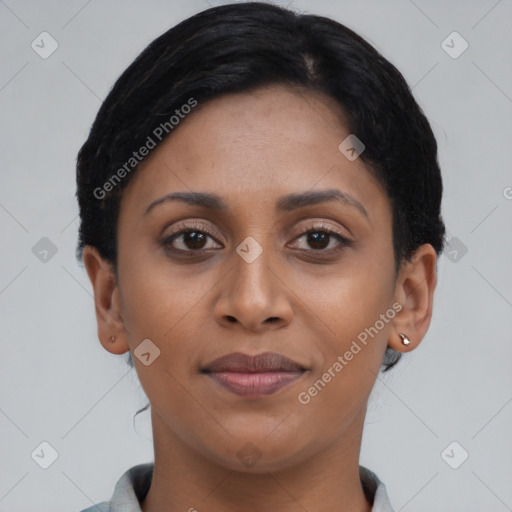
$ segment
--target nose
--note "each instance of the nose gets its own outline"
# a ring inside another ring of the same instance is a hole
[[[235,253],[233,256],[234,260],[234,267],[222,281],[222,289],[215,306],[215,320],[224,327],[235,328],[256,333],[282,328],[290,324],[293,314],[292,304],[290,302],[291,292],[281,277],[274,260],[273,265],[268,256],[270,250],[264,250],[256,260],[249,263]]]

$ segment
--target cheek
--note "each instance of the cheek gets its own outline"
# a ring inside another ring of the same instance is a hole
[[[183,318],[198,304],[204,291],[204,283],[196,278],[184,278],[179,268],[174,268],[151,259],[146,262],[139,259],[126,258],[123,264],[119,266],[119,271],[121,287],[122,307],[126,327],[137,336],[150,334],[159,339],[165,339],[175,328],[179,328]]]
[[[376,294],[363,294],[355,299],[354,294],[350,295],[350,288],[346,288],[349,298],[340,298],[339,305],[325,318],[333,332],[320,339],[318,349],[322,352],[323,363],[311,376],[298,391],[297,401],[304,410],[304,417],[313,418],[324,426],[325,434],[334,438],[347,428],[366,403],[370,394],[381,366],[387,343],[387,339],[391,318],[387,311],[394,312],[383,294],[381,300],[377,300]],[[381,320],[381,312],[388,321]]]
[[[322,353],[323,359],[322,367],[317,369],[301,390],[303,394],[297,397],[299,402],[305,406],[309,414],[316,415],[326,421],[334,421],[335,417],[350,419],[367,400],[379,371],[387,344],[388,335],[395,312],[392,307],[393,301],[393,282],[387,269],[392,268],[360,258],[356,265],[341,271],[335,276],[326,276],[321,280],[315,279],[317,287],[303,286],[314,290],[305,301],[309,309],[316,313],[308,327],[323,335],[315,337],[318,341],[318,351]]]
[[[149,264],[142,264],[140,258],[127,258],[119,268],[121,307],[128,340],[143,387],[156,387],[147,391],[147,395],[151,398],[162,386],[157,382],[158,378],[167,383],[162,387],[167,388],[175,385],[173,378],[180,382],[185,382],[196,369],[198,356],[204,343],[206,334],[200,335],[204,323],[208,321],[209,315],[205,308],[211,308],[206,291],[214,288],[216,281],[214,273],[191,274],[178,267],[152,260]],[[144,339],[149,339],[157,348],[159,352],[158,358],[148,368],[137,361],[137,348]],[[157,371],[146,371],[150,368]]]
[[[297,282],[297,294],[310,312],[311,319],[326,334],[327,346],[340,350],[366,328],[372,326],[392,305],[394,286],[390,277],[391,273],[385,270],[391,267],[370,262],[363,255],[359,258],[354,258],[344,266],[340,265],[339,271],[326,274],[320,277],[316,275],[301,275],[301,283]]]

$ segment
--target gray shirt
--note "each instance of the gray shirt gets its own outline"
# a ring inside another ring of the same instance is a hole
[[[125,472],[118,481],[115,486],[113,494],[110,501],[99,503],[81,511],[82,512],[141,512],[141,504],[150,488],[154,463],[146,463],[134,466]],[[360,477],[366,497],[371,504],[373,502],[372,512],[394,512],[389,500],[385,486],[373,472],[362,466],[359,466]]]

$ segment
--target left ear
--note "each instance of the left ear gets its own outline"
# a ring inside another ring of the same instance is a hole
[[[83,261],[93,288],[98,331],[98,338],[105,349],[110,352],[116,354],[121,354],[129,351],[129,345],[126,338],[126,330],[121,313],[119,291],[114,270],[112,264],[101,256],[97,248],[90,246],[85,246],[83,253]]]
[[[402,352],[410,351],[417,347],[428,330],[432,316],[434,291],[437,283],[437,255],[432,245],[423,243],[414,253],[411,259],[400,270],[395,289],[395,299],[402,307],[395,317],[393,323],[394,331],[388,344],[392,349]],[[405,334],[410,340],[410,345],[403,345],[399,333]]]

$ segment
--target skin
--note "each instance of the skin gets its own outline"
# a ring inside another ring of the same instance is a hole
[[[350,162],[337,147],[349,135],[336,104],[322,95],[266,86],[250,93],[227,95],[198,106],[144,161],[123,194],[118,223],[118,276],[92,246],[84,250],[84,262],[94,290],[99,339],[107,351],[118,355],[133,350],[147,338],[160,349],[160,355],[147,367],[133,355],[137,375],[151,404],[155,457],[153,483],[142,505],[143,512],[190,510],[227,511],[305,511],[336,510],[366,512],[371,510],[360,483],[358,470],[360,446],[368,398],[379,372],[386,346],[405,352],[416,348],[429,328],[436,278],[436,253],[431,245],[423,244],[395,276],[394,268],[391,205],[384,191],[360,158]],[[269,351],[281,353],[308,368],[299,380],[273,394],[259,399],[246,399],[226,391],[198,371],[204,364],[235,351],[253,355]],[[298,402],[298,393],[308,390],[365,329],[373,325],[396,301],[403,307],[306,406]],[[275,211],[276,200],[287,194],[336,188],[349,194],[365,207],[368,217],[352,206],[335,200],[286,212]],[[165,201],[144,214],[151,202],[175,191],[216,193],[223,198],[229,208],[218,212],[179,201]],[[308,242],[306,232],[321,223],[354,242],[344,247],[333,235],[321,244]],[[256,239],[264,252],[249,264],[235,250],[248,235]],[[190,225],[213,233],[201,242],[179,235],[165,248],[161,240]],[[250,442],[260,458],[251,468],[243,464],[236,453]],[[412,342],[407,347],[403,345],[397,333],[405,333]],[[199,251],[194,257],[178,256],[178,250]]]

